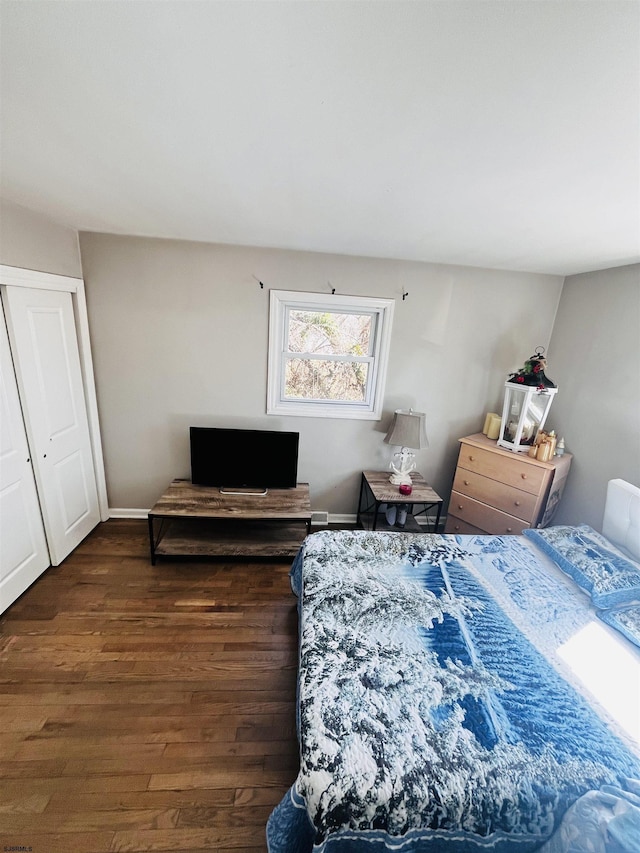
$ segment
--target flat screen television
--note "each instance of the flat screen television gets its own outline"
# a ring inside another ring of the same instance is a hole
[[[232,489],[239,488],[262,490],[273,488],[291,488],[297,486],[297,474],[299,433],[293,432],[202,427],[190,427],[191,479],[194,484]]]

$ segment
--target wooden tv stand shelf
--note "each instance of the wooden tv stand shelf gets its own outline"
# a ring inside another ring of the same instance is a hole
[[[265,496],[250,493],[232,494],[221,492],[219,488],[194,485],[188,480],[175,479],[149,512],[148,517],[151,563],[155,564],[157,556],[233,556],[290,557],[296,554],[305,536],[310,532],[311,514],[308,484],[302,483],[291,489],[269,489]],[[156,520],[160,522],[158,530],[154,529]]]

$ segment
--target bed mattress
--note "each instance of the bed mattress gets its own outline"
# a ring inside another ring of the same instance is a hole
[[[554,836],[571,807],[585,795],[611,790],[628,803],[640,768],[633,734],[585,679],[566,648],[596,624],[608,644],[608,670],[638,665],[637,651],[596,619],[588,598],[523,537],[456,536],[338,531],[310,535],[292,567],[292,584],[300,606],[300,660],[298,694],[300,771],[294,785],[270,819],[267,832],[270,853],[361,851],[527,851],[541,849]]]

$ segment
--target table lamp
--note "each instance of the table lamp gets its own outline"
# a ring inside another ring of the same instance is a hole
[[[388,481],[394,485],[411,484],[410,472],[415,469],[415,454],[411,453],[411,449],[418,449],[428,446],[428,442],[425,428],[425,414],[421,412],[416,412],[411,409],[407,410],[395,410],[393,422],[383,442],[397,446],[402,449],[394,454],[390,467],[393,471]]]

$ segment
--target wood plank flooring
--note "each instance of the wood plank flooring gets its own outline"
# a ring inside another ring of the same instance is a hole
[[[146,851],[264,853],[266,818],[295,779],[298,763],[295,717],[297,650],[296,602],[288,581],[289,562],[182,562],[163,560],[150,566],[146,521],[112,520],[100,525],[61,566],[49,569],[0,619],[0,851],[14,846],[40,853],[101,853]]]

